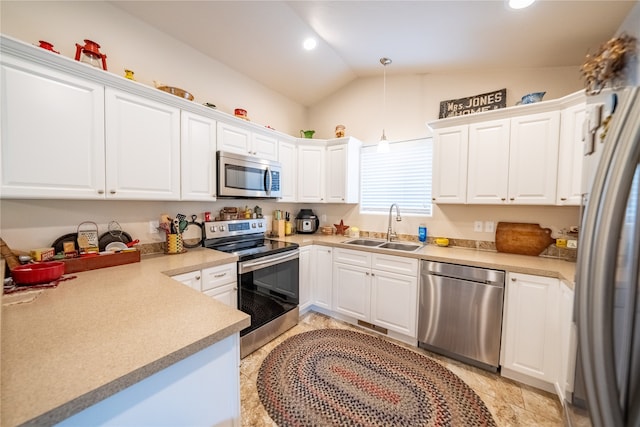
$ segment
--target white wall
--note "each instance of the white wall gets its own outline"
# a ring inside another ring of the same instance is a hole
[[[138,82],[152,85],[155,80],[194,92],[197,102],[211,102],[230,114],[238,106],[246,107],[252,120],[294,135],[301,129],[315,129],[317,138],[331,138],[336,124],[345,124],[348,133],[369,144],[378,139],[384,124],[389,140],[413,139],[430,135],[425,123],[437,118],[440,101],[507,88],[507,103],[512,106],[525,93],[546,91],[545,99],[557,98],[582,88],[577,66],[547,69],[487,70],[455,74],[394,76],[391,69],[387,74],[386,116],[382,116],[382,78],[368,78],[356,80],[308,110],[238,73],[104,2],[15,2],[3,0],[0,4],[2,33],[36,45],[40,39],[49,41],[65,56],[74,57],[76,43],[88,38],[101,44],[111,72],[123,73],[124,68],[133,69]],[[225,206],[260,205],[268,215],[275,209],[290,210],[293,216],[303,207],[314,209],[318,215],[327,216],[322,225],[338,223],[341,219],[364,230],[387,231],[387,215],[360,215],[358,205],[283,205],[271,202],[219,201],[214,203],[174,202],[118,202],[3,200],[0,206],[1,235],[11,247],[26,249],[48,245],[58,236],[75,231],[80,222],[90,220],[97,222],[102,233],[110,220],[117,220],[125,230],[144,243],[161,240],[162,236],[149,233],[148,221],[157,219],[160,213],[197,215],[201,218],[204,211],[216,212]],[[433,218],[403,217],[403,221],[394,225],[398,233],[417,234],[418,223],[425,222],[431,235],[494,241],[493,233],[473,233],[473,220],[535,222],[555,230],[578,223],[578,208],[461,206],[435,206]]]

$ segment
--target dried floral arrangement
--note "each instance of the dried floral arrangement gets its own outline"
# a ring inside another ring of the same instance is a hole
[[[630,57],[636,54],[636,38],[624,34],[616,38],[613,38],[601,46],[598,52],[594,55],[587,54],[585,63],[581,66],[581,71],[585,81],[586,91],[588,95],[593,95],[598,94],[609,82],[613,88],[622,83],[625,65]]]

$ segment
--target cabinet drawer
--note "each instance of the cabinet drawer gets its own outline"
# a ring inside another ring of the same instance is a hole
[[[337,247],[334,251],[333,261],[348,264],[353,266],[370,267],[371,263],[371,253],[360,251],[338,248]]]
[[[231,283],[237,283],[236,262],[224,265],[208,268],[202,270],[202,291],[213,289],[223,285],[227,285]]]
[[[416,259],[380,254],[373,254],[372,264],[372,268],[417,277],[418,267],[418,260]]]

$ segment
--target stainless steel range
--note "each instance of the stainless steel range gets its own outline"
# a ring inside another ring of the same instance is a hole
[[[240,220],[205,222],[203,245],[208,248],[235,254],[240,258],[237,265],[238,285],[238,308],[251,316],[251,325],[240,332],[241,340],[241,358],[251,353],[298,323],[299,312],[298,308],[299,298],[299,250],[297,244],[272,240],[265,238],[266,224],[265,219],[242,219]]]

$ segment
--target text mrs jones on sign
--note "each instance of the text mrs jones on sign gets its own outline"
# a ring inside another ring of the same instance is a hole
[[[453,100],[442,101],[440,104],[440,109],[439,118],[444,118],[448,117],[466,115],[474,113],[492,110],[506,107],[506,89],[507,88],[479,95]]]

